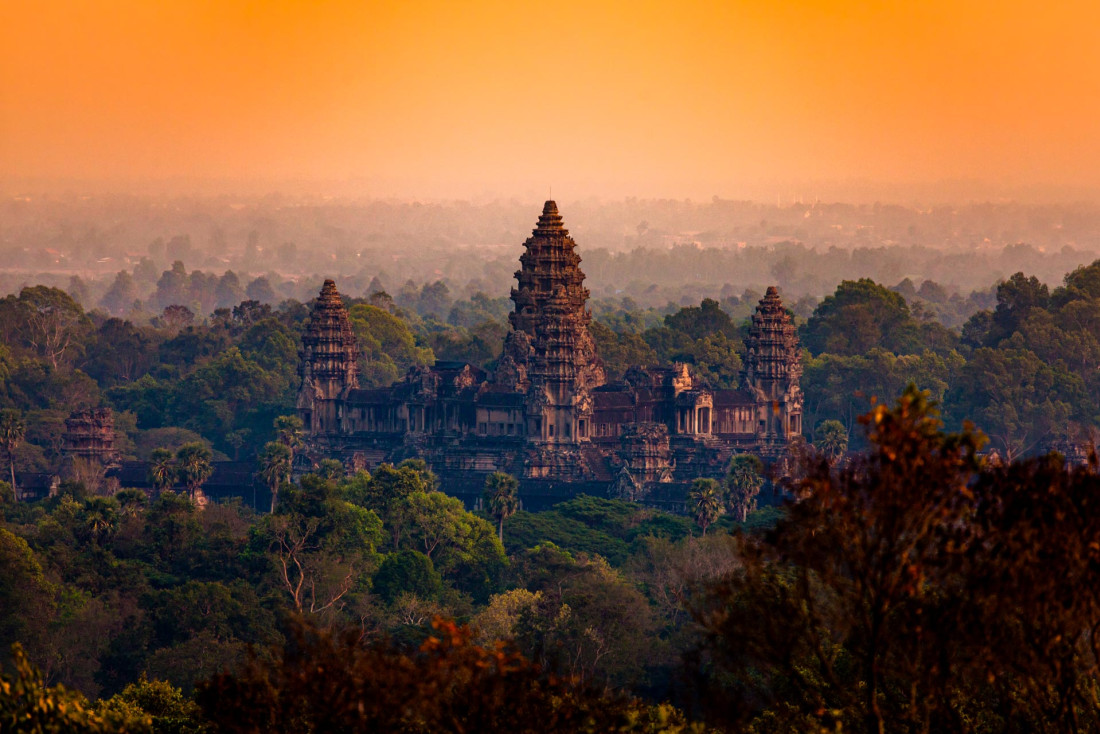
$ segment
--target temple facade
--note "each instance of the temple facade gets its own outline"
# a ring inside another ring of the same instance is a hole
[[[119,453],[115,446],[115,434],[113,412],[107,407],[74,411],[65,421],[65,431],[62,437],[62,453],[65,457],[97,462],[105,467],[116,466],[119,460]]]
[[[688,364],[631,368],[621,381],[608,382],[588,326],[591,319],[580,258],[554,201],[548,201],[524,247],[511,296],[514,306],[502,354],[491,373],[471,364],[441,361],[430,367],[411,369],[403,380],[386,389],[360,389],[356,365],[358,351],[347,313],[332,280],[325,281],[301,343],[297,408],[307,431],[307,459],[340,458],[351,470],[414,457],[424,458],[439,475],[472,478],[494,471],[506,471],[531,484],[601,486],[607,494],[642,501],[660,492],[660,485],[723,474],[733,453],[752,452],[771,462],[783,458],[790,439],[801,434],[800,354],[794,327],[774,287],[770,287],[754,312],[738,389],[714,389],[697,378]]]

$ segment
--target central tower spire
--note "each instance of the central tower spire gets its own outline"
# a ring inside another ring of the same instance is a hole
[[[512,289],[511,294],[516,309],[509,317],[512,328],[535,338],[538,323],[542,320],[548,303],[560,285],[564,290],[568,308],[580,317],[585,327],[590,319],[585,308],[589,292],[583,285],[585,276],[579,267],[581,259],[575,252],[576,244],[563,224],[555,201],[547,200],[531,237],[524,243],[525,251],[520,258],[521,269],[515,273],[518,287]]]
[[[513,330],[509,333],[498,369],[498,381],[527,392],[528,435],[549,443],[575,443],[588,440],[592,408],[591,390],[604,383],[605,375],[588,328],[592,316],[585,306],[589,293],[585,286],[575,242],[564,227],[556,202],[547,200],[531,236],[524,243],[525,250],[520,258],[521,268],[515,274],[517,285],[510,293],[516,308],[509,318]]]

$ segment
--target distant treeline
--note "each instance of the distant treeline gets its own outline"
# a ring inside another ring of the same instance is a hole
[[[70,197],[12,199],[1,204],[0,259],[7,267],[0,275],[0,292],[15,293],[24,286],[42,284],[66,288],[89,310],[100,306],[122,316],[136,299],[155,312],[175,296],[158,288],[162,272],[179,266],[208,280],[230,279],[215,297],[215,284],[193,288],[184,304],[201,316],[209,314],[217,304],[231,308],[235,289],[273,305],[286,298],[308,300],[325,277],[336,277],[345,293],[366,298],[374,290],[397,291],[442,283],[457,301],[481,291],[493,298],[506,297],[524,240],[533,225],[539,204],[514,202],[468,203],[328,202],[277,197],[238,201],[227,198],[162,200],[121,197]],[[705,203],[664,200],[567,203],[564,220],[577,240],[590,287],[597,298],[628,298],[645,308],[698,303],[702,298],[736,295],[778,284],[789,299],[822,298],[842,280],[866,277],[888,285],[929,280],[963,300],[1020,270],[1048,282],[1100,256],[1100,210],[1090,205],[1040,206],[985,204],[920,209],[900,206],[805,203],[778,206],[716,199]],[[134,287],[115,281],[120,272],[129,273]]]

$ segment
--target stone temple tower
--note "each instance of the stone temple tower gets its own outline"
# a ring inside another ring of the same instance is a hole
[[[605,382],[605,374],[588,327],[592,316],[585,306],[589,292],[583,285],[584,275],[579,266],[581,260],[575,251],[576,244],[564,227],[555,201],[547,201],[531,237],[525,241],[520,270],[516,272],[517,285],[510,293],[516,309],[509,317],[513,329],[508,336],[498,371],[498,381],[526,394],[526,435],[536,444],[571,445],[589,442],[593,407],[591,390]]]
[[[65,421],[65,431],[62,437],[62,453],[68,457],[95,461],[104,466],[118,465],[119,453],[115,446],[115,435],[113,413],[108,407],[74,411]]]
[[[789,439],[801,434],[803,397],[798,383],[802,372],[800,349],[793,323],[781,301],[776,288],[772,286],[768,288],[753,314],[751,328],[745,341],[747,352],[741,376],[742,387],[755,395],[757,432],[761,455],[766,457],[780,455]]]
[[[299,375],[302,380],[296,406],[306,432],[311,435],[335,434],[341,432],[343,419],[342,408],[349,392],[358,387],[357,360],[358,350],[346,309],[332,280],[325,280],[319,296],[313,307],[309,322],[302,336],[302,347],[299,353]]]

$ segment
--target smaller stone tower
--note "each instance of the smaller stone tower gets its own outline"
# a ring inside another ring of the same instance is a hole
[[[119,458],[118,452],[114,447],[115,438],[113,414],[109,407],[74,411],[65,421],[65,432],[62,438],[63,444],[62,451],[68,457],[94,461],[105,467],[116,465]]]
[[[357,361],[358,349],[346,309],[332,280],[326,280],[312,309],[310,320],[302,337],[302,346],[299,353],[299,374],[301,382],[296,406],[306,432],[312,436],[341,433],[345,418],[342,408],[349,392],[358,387]]]
[[[756,308],[749,333],[745,341],[747,353],[741,377],[742,387],[755,396],[758,442],[761,455],[765,457],[778,456],[791,438],[801,434],[803,397],[799,385],[802,370],[800,349],[792,320],[784,307],[775,287],[770,286]]]

